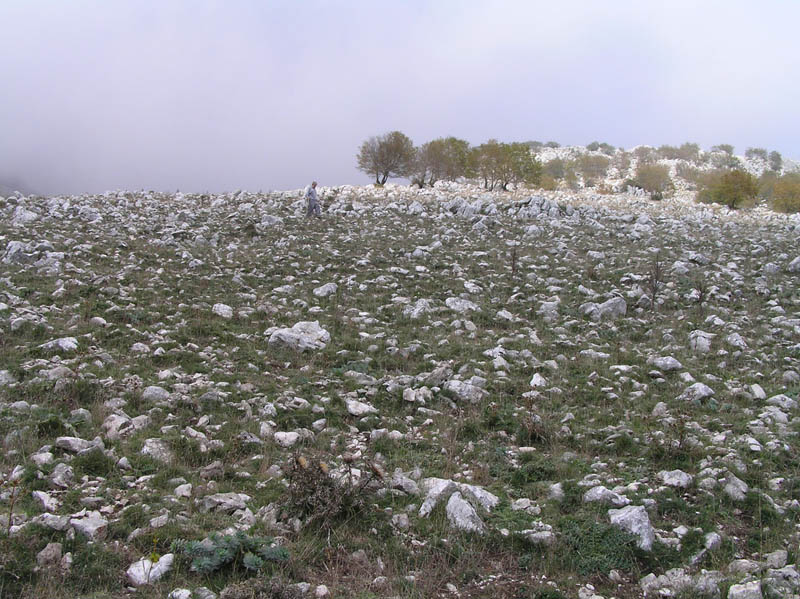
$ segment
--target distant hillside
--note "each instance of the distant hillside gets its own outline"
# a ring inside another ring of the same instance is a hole
[[[595,142],[586,146],[562,146],[552,143],[546,145],[530,142],[532,152],[543,166],[544,172],[543,184],[553,189],[562,188],[575,189],[589,187],[604,189],[610,192],[620,192],[631,186],[636,186],[639,167],[643,165],[658,165],[667,169],[672,190],[695,190],[704,173],[720,169],[743,169],[757,178],[769,173],[777,175],[800,171],[800,162],[783,158],[778,152],[768,152],[762,149],[750,149],[743,155],[735,155],[731,146],[716,146],[708,151],[700,149],[696,144],[685,144],[679,147],[669,146],[652,147],[643,145],[627,150]]]

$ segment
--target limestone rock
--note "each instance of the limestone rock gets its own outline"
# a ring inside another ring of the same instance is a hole
[[[207,512],[212,511],[226,513],[231,513],[237,510],[242,510],[246,509],[246,501],[249,501],[250,497],[244,493],[221,493],[209,495],[202,498],[202,511]]]
[[[314,289],[313,294],[317,297],[323,298],[328,296],[333,295],[337,292],[338,286],[334,283],[327,283],[323,285]]]
[[[174,455],[166,441],[156,438],[151,438],[145,440],[141,453],[149,456],[158,461],[168,464],[174,460]]]
[[[276,330],[272,333],[269,339],[269,345],[282,346],[300,352],[324,349],[330,340],[330,334],[320,326],[318,321],[303,321],[296,324],[290,328],[284,328]]]
[[[448,520],[454,528],[461,530],[472,532],[484,532],[485,526],[475,510],[468,502],[463,499],[460,493],[456,491],[449,498],[446,508],[446,513]]]
[[[91,511],[78,517],[74,517],[69,521],[70,525],[77,532],[91,540],[97,540],[105,535],[108,523],[99,511]]]
[[[608,511],[611,524],[620,528],[639,538],[637,544],[643,551],[651,551],[655,537],[655,532],[650,522],[648,514],[643,506],[627,506],[620,509],[613,509]]]
[[[686,488],[690,487],[693,481],[693,477],[690,475],[680,470],[674,470],[670,471],[662,471],[658,473],[659,477],[666,486],[677,488]]]
[[[160,579],[173,568],[174,554],[169,553],[164,555],[154,564],[150,559],[144,558],[134,563],[127,569],[126,574],[129,581],[135,586],[141,586],[154,583]]]
[[[156,386],[147,386],[142,393],[142,400],[148,402],[157,402],[164,401],[168,399],[170,395],[168,391],[162,387]]]
[[[753,581],[740,584],[736,584],[731,586],[728,591],[727,599],[763,599],[763,595],[761,589],[761,583],[758,581]]]
[[[52,542],[47,544],[47,546],[38,553],[36,557],[38,565],[43,568],[51,567],[59,564],[62,558],[62,543]]]
[[[370,414],[377,413],[377,409],[369,404],[352,399],[345,400],[347,412],[352,416],[361,417]]]
[[[482,399],[488,395],[488,392],[481,388],[468,382],[456,380],[449,380],[443,384],[443,389],[455,397],[456,399],[474,404],[479,403]]]
[[[628,506],[631,502],[628,498],[612,491],[601,485],[593,487],[583,494],[583,503],[600,502],[610,504],[618,507]]]
[[[215,303],[212,308],[212,313],[222,318],[229,319],[233,318],[233,308],[225,304],[219,303]]]

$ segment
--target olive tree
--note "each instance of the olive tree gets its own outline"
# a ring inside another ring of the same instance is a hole
[[[367,174],[374,175],[376,184],[384,185],[389,177],[404,177],[409,175],[415,158],[415,150],[412,142],[406,135],[399,131],[393,131],[380,136],[373,136],[363,142],[357,155],[358,168]]]
[[[493,139],[472,150],[472,161],[475,166],[475,174],[484,180],[484,188],[492,190],[498,185],[504,190],[508,190],[508,185],[524,183],[534,185],[540,182],[543,168],[533,155],[528,145],[524,143],[501,143]]]

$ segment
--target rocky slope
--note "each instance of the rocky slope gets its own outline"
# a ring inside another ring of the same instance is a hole
[[[798,396],[800,389],[800,219],[758,208],[739,212],[694,204],[688,191],[657,203],[635,195],[525,191],[490,193],[466,185],[448,184],[420,191],[401,186],[322,188],[323,219],[307,221],[299,192],[206,195],[114,192],[93,196],[39,198],[16,195],[0,199],[0,427],[3,485],[0,501],[0,589],[21,596],[320,597],[791,597],[800,594],[797,560],[800,487]],[[224,543],[229,559],[191,561],[220,540],[211,533],[233,535]]]

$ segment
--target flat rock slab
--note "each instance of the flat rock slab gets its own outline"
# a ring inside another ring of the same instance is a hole
[[[208,495],[202,498],[202,509],[206,512],[213,511],[217,512],[230,513],[240,509],[242,510],[246,509],[246,501],[250,500],[249,495],[238,493],[217,493],[219,494]]]
[[[68,522],[75,531],[92,540],[96,540],[102,538],[105,534],[107,528],[108,522],[98,511],[91,511],[80,517],[74,517]]]

